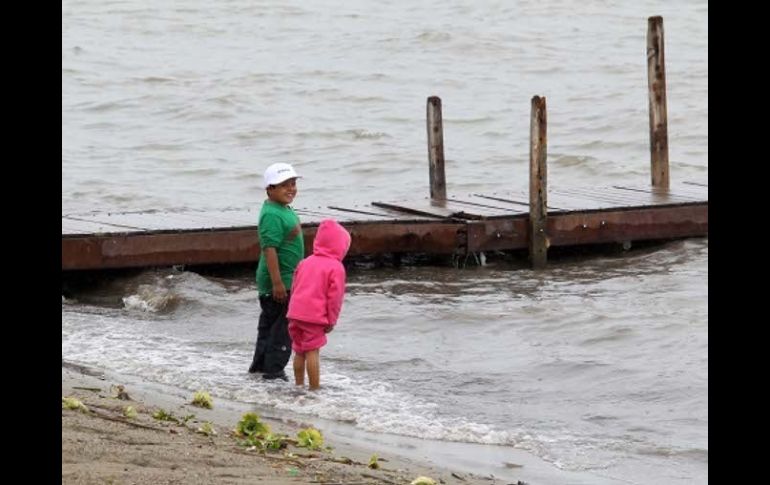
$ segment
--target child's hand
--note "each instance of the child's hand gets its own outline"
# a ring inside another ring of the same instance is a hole
[[[324,328],[324,332],[328,334],[329,333],[331,333],[333,331],[334,325],[329,325]]]
[[[287,301],[287,292],[284,284],[281,283],[277,285],[273,285],[272,293],[272,297],[276,302],[283,303]]]

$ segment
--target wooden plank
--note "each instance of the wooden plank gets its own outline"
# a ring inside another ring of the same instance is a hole
[[[665,195],[686,199],[690,199],[701,202],[708,201],[708,191],[707,187],[702,187],[689,185],[679,182],[670,182],[669,188],[660,188],[647,185],[637,184],[619,184],[613,185],[614,188],[626,190],[630,188],[648,192],[649,193]]]
[[[329,206],[319,206],[317,207],[303,207],[294,209],[300,219],[301,223],[315,224],[326,218],[332,218],[340,222],[348,222],[366,220],[387,220],[389,216],[384,216],[376,214],[369,215],[356,211],[351,211]],[[231,215],[228,219],[231,222],[244,222],[246,215],[252,226],[256,227],[258,220],[259,212],[249,212],[247,213],[232,214],[241,216],[240,220]],[[223,212],[224,217],[228,217],[227,213]],[[217,218],[222,217],[217,214]]]
[[[617,207],[642,206],[653,205],[661,201],[655,199],[649,194],[643,194],[616,190],[613,192],[604,187],[588,188],[580,188],[570,187],[568,188],[562,188],[557,191],[559,193],[581,197],[587,197],[593,200],[602,201]]]
[[[586,189],[566,187],[550,189],[547,205],[549,214],[558,212],[571,211],[602,210],[664,204],[675,204],[689,202],[702,202],[702,200],[661,193],[651,193],[656,189],[645,187],[638,189],[649,194],[629,192],[627,196],[621,187],[610,186],[593,189]],[[521,209],[528,206],[527,195],[520,191],[512,191],[503,193],[496,192],[486,193],[472,193],[474,197],[501,203],[511,204],[518,213],[527,213]],[[443,213],[443,217],[458,216],[450,210],[442,212],[434,206],[430,208],[424,207],[417,208],[415,202],[409,202],[410,207],[414,210],[433,211],[435,216]],[[449,202],[463,202],[454,198],[450,198]],[[478,216],[480,211],[466,211]],[[487,218],[498,214],[486,213]]]
[[[337,211],[350,212],[354,218],[354,223],[366,222],[366,220],[360,220],[355,216],[358,214],[365,216],[377,216],[381,219],[376,220],[387,220],[397,222],[432,221],[436,218],[413,215],[409,215],[409,219],[405,219],[403,213],[397,211],[393,211],[378,207],[370,206],[363,206],[355,205],[351,207],[328,206],[328,207]]]
[[[248,228],[256,231],[259,212],[250,210],[222,210],[218,211],[151,211],[116,213],[92,213],[79,216],[62,216],[62,234],[99,234],[133,232],[186,232],[199,230],[236,229]],[[377,215],[365,216],[345,211],[326,209],[321,210],[296,209],[301,223],[316,224],[326,218],[333,218],[342,221],[381,220],[394,220],[394,215]]]
[[[446,218],[454,218],[474,220],[496,217],[506,217],[512,215],[508,210],[495,208],[453,199],[441,201],[424,199],[415,201],[414,200],[399,202],[372,202],[373,205],[407,213],[428,216],[432,216]]]
[[[519,209],[501,207],[492,205],[488,202],[467,200],[453,197],[451,197],[447,200],[455,207],[462,208],[468,212],[484,218],[509,217],[514,214],[525,212]]]
[[[614,187],[618,187],[629,188],[656,193],[670,194],[676,196],[680,196],[693,198],[702,201],[708,200],[708,187],[689,184],[682,182],[672,182],[668,189],[662,188],[652,187],[648,185],[636,184],[622,184],[614,185]]]
[[[368,215],[363,211],[349,210],[342,208],[331,206],[313,206],[309,207],[293,207],[299,217],[301,223],[317,224],[322,220],[326,218],[332,218],[340,222],[355,222],[363,220],[385,220],[389,216],[380,214],[371,214],[369,218],[364,216]],[[256,226],[260,211],[256,211],[240,212],[232,214],[236,217],[229,216],[229,220],[235,222],[238,217],[241,223],[247,215],[252,225]],[[228,217],[228,212],[223,211],[221,216]]]
[[[392,220],[396,217],[392,214],[380,213],[358,209],[353,209],[334,206],[318,206],[314,207],[301,207],[295,208],[301,223],[306,223],[315,224],[326,218],[332,218],[340,222],[352,222],[371,221]],[[258,211],[252,214],[252,225],[256,226],[258,219]],[[222,213],[226,216],[228,213]]]
[[[433,217],[442,219],[455,217],[454,216],[456,212],[449,209],[444,206],[434,205],[427,206],[422,202],[419,207],[415,207],[411,202],[403,203],[397,203],[379,202],[375,201],[371,203],[373,206],[380,207],[406,214]]]
[[[378,214],[374,212],[369,212],[362,210],[347,210],[344,208],[333,206],[326,206],[307,211],[301,213],[309,218],[301,220],[303,223],[312,220],[314,225],[324,219],[331,218],[336,220],[341,223],[355,223],[378,222],[393,221],[397,220],[395,216],[390,214]]]
[[[81,220],[75,217],[62,217],[62,235],[98,234],[119,233],[140,232],[144,229],[133,227],[112,225],[88,220]]]
[[[340,222],[355,223],[376,222],[380,222],[384,221],[391,222],[395,220],[393,216],[373,213],[363,213],[363,211],[353,211],[331,206],[327,206],[327,210],[334,214],[334,219]]]
[[[150,214],[138,215],[140,221],[144,219],[148,219],[152,225],[152,229],[164,231],[185,230],[191,230],[222,229],[231,228],[235,226],[242,226],[245,224],[237,224],[229,220],[224,220],[220,217],[215,217],[214,214],[191,211],[172,211],[168,212],[158,212]],[[256,226],[256,220],[251,219],[249,226]]]
[[[254,209],[236,209],[202,210],[180,209],[115,212],[94,212],[83,214],[66,215],[62,217],[70,217],[102,223],[131,222],[148,230],[163,230],[209,228],[221,228],[241,226],[256,226],[261,203]],[[182,221],[177,228],[177,221]]]
[[[329,212],[321,212],[314,210],[312,211],[304,209],[294,209],[298,216],[301,224],[319,224],[323,220],[329,218],[336,218],[336,215]]]
[[[667,191],[667,189],[663,189],[652,187],[646,187],[634,188],[621,186],[617,186],[617,189],[629,192],[643,193],[650,196],[652,201],[666,201],[663,203],[672,204],[707,202],[707,197],[699,197],[692,195],[686,195],[682,193],[672,193]],[[651,202],[649,205],[653,205]]]
[[[704,202],[709,199],[706,197],[698,197],[694,195],[685,195],[681,193],[674,193],[668,189],[659,188],[648,186],[631,187],[627,186],[614,186],[619,190],[623,190],[629,192],[633,192],[647,194],[651,195],[651,200],[664,200],[671,204],[681,203]]]
[[[260,210],[243,209],[245,210],[185,211],[151,211],[116,213],[94,213],[78,216],[78,219],[96,224],[124,227],[148,231],[182,231],[212,229],[243,228],[256,228]],[[333,218],[342,221],[363,219],[349,212],[333,210],[325,207],[319,208],[295,208],[301,223],[317,223],[326,218]],[[384,220],[389,216],[373,216],[365,219]],[[66,216],[71,218],[76,216]]]
[[[509,216],[515,214],[526,213],[526,209],[517,205],[500,203],[492,200],[481,198],[473,195],[469,195],[462,198],[456,197],[449,197],[450,201],[460,204],[479,207],[489,210],[493,210],[495,215]]]
[[[258,220],[261,204],[255,209],[238,209],[216,210],[194,211],[183,212],[189,217],[201,221],[205,227],[256,227]]]
[[[616,187],[608,187],[584,188],[573,187],[560,189],[560,193],[589,197],[596,200],[604,201],[619,207],[641,207],[659,205],[669,205],[693,201],[697,199],[677,197],[670,194],[661,193],[657,193],[649,191],[632,191]]]
[[[444,200],[448,197],[446,193],[445,166],[443,136],[442,107],[440,98],[436,96],[432,96],[427,99],[426,118],[429,164],[430,199],[435,200]]]
[[[616,204],[596,199],[589,196],[563,193],[560,189],[551,189],[549,193],[549,202],[567,211],[601,210],[617,208]]]
[[[511,193],[501,194],[497,192],[492,192],[488,194],[484,194],[474,193],[473,195],[480,198],[513,205],[519,207],[525,208],[524,211],[528,213],[529,203],[521,193]]]
[[[517,206],[524,207],[523,213],[528,213],[529,206],[528,197],[524,192],[512,192],[504,194],[500,194],[497,192],[493,192],[489,194],[478,194],[474,193],[473,195],[484,199],[492,200]],[[553,211],[564,211],[568,209],[553,206],[550,200],[546,203],[550,213]]]
[[[667,123],[667,110],[663,20],[661,16],[648,17],[647,48],[649,110],[649,123],[651,162],[651,186],[668,188],[669,184],[669,161]]]
[[[701,197],[708,197],[708,185],[687,182],[685,181],[680,182],[671,182],[669,189],[676,193],[683,193],[686,195],[691,195]],[[628,185],[627,183],[622,185]],[[629,184],[632,186],[634,184]]]
[[[139,212],[137,213],[98,213],[87,216],[81,216],[86,220],[90,220],[99,223],[140,228],[149,231],[160,231],[194,229],[200,229],[200,223],[178,215],[166,212]]]
[[[534,96],[531,101],[529,188],[529,254],[532,267],[536,269],[545,267],[547,260],[548,237],[546,232],[548,188],[547,183],[547,126],[546,97]]]

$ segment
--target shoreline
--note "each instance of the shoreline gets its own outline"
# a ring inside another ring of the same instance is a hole
[[[249,404],[213,397],[213,409],[205,409],[191,405],[194,392],[129,376],[67,362],[62,360],[62,397],[76,397],[94,412],[86,413],[62,408],[62,483],[79,485],[113,483],[144,485],[179,482],[194,476],[202,483],[266,483],[278,485],[296,483],[365,485],[370,484],[409,484],[419,476],[431,477],[439,485],[528,485],[551,484],[590,485],[626,485],[633,482],[595,470],[572,471],[560,469],[527,451],[506,446],[438,441],[362,431],[348,424],[312,417],[273,414]],[[242,447],[231,433],[245,412],[255,412],[273,431],[295,439],[300,428],[314,427],[322,432],[325,447],[332,447],[331,451],[310,451],[290,445],[286,449],[262,453]],[[185,425],[156,420],[151,415],[160,408],[179,418],[194,415]],[[205,436],[195,431],[205,422],[210,422],[217,432],[217,436]],[[113,386],[122,385],[131,401],[115,398]],[[128,404],[137,410],[137,418],[127,420],[121,413]],[[381,469],[367,467],[375,453]]]
[[[273,432],[295,437],[300,429],[310,426],[320,428],[324,438],[324,447],[331,446],[332,451],[314,451],[289,445],[286,449],[262,453],[242,447],[231,433],[244,413],[255,410],[215,398],[213,409],[203,409],[190,404],[193,392],[187,397],[159,391],[156,386],[127,382],[125,378],[90,368],[62,362],[62,397],[76,397],[88,407],[88,412],[62,408],[62,484],[129,483],[137,484],[174,483],[194,477],[202,483],[268,483],[278,485],[293,483],[359,484],[380,483],[408,484],[421,475],[445,484],[495,485],[519,482],[488,476],[480,476],[437,466],[379,449],[378,445],[367,447],[328,433],[321,426],[265,416],[258,411],[261,421],[269,424]],[[151,414],[161,408],[179,418],[194,415],[185,425],[154,419]],[[206,436],[195,431],[205,422],[210,422],[217,432],[217,436]],[[122,411],[128,404],[136,409],[137,417],[129,419],[124,417]],[[118,399],[113,386],[122,385],[130,400]],[[377,455],[379,469],[369,468],[368,464],[373,454]]]

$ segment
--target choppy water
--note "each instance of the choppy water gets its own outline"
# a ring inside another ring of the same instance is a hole
[[[366,202],[427,194],[425,99],[431,95],[442,96],[449,194],[526,185],[530,97],[544,94],[548,102],[549,181],[550,185],[647,183],[649,170],[645,39],[648,15],[665,17],[671,180],[708,181],[708,7],[706,1],[580,2],[223,2],[64,1],[62,5],[62,213],[139,209],[249,207],[263,198],[259,183],[264,166],[275,161],[291,162],[303,174],[297,206]],[[150,272],[111,284],[62,302],[62,358],[193,389],[204,387],[216,395],[271,408],[350,423],[364,430],[449,441],[487,443],[524,449],[566,471],[586,470],[634,483],[706,483],[708,479],[708,239],[696,239],[613,257],[558,263],[545,271],[513,270],[502,263],[483,268],[353,269],[341,323],[323,354],[324,392],[314,398],[257,381],[245,374],[253,347],[258,309],[252,277],[207,277],[187,272]]]

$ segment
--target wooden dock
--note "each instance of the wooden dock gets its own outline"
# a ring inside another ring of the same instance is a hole
[[[481,252],[527,249],[533,268],[545,267],[548,247],[595,245],[704,236],[708,234],[708,185],[692,181],[671,183],[669,172],[663,28],[662,17],[648,18],[647,47],[648,81],[649,94],[650,184],[625,184],[583,187],[547,186],[547,122],[545,97],[534,96],[531,103],[529,189],[447,196],[446,184],[441,100],[435,96],[428,97],[426,109],[430,197],[406,201],[374,201],[352,206],[297,207],[305,238],[306,250],[310,252],[317,225],[323,218],[335,218],[352,233],[350,256],[414,253],[465,256]],[[69,214],[62,215],[62,271],[160,266],[244,263],[258,261],[260,251],[256,224],[260,206],[249,209],[212,211],[182,211]]]
[[[311,248],[317,224],[324,218],[334,217],[352,233],[351,256],[397,253],[401,254],[418,253],[462,256],[485,251],[527,249],[529,244],[529,194],[522,191],[467,195],[438,202],[429,199],[394,202],[375,201],[368,204],[348,207],[332,206],[296,209],[302,222],[307,248]],[[256,224],[260,206],[248,210],[99,213],[62,216],[62,270],[77,270],[181,265],[244,263],[257,261],[260,251]],[[667,190],[638,186],[568,187],[549,191],[546,231],[549,246],[569,246],[706,236],[708,232],[708,187],[692,183],[681,183]]]

